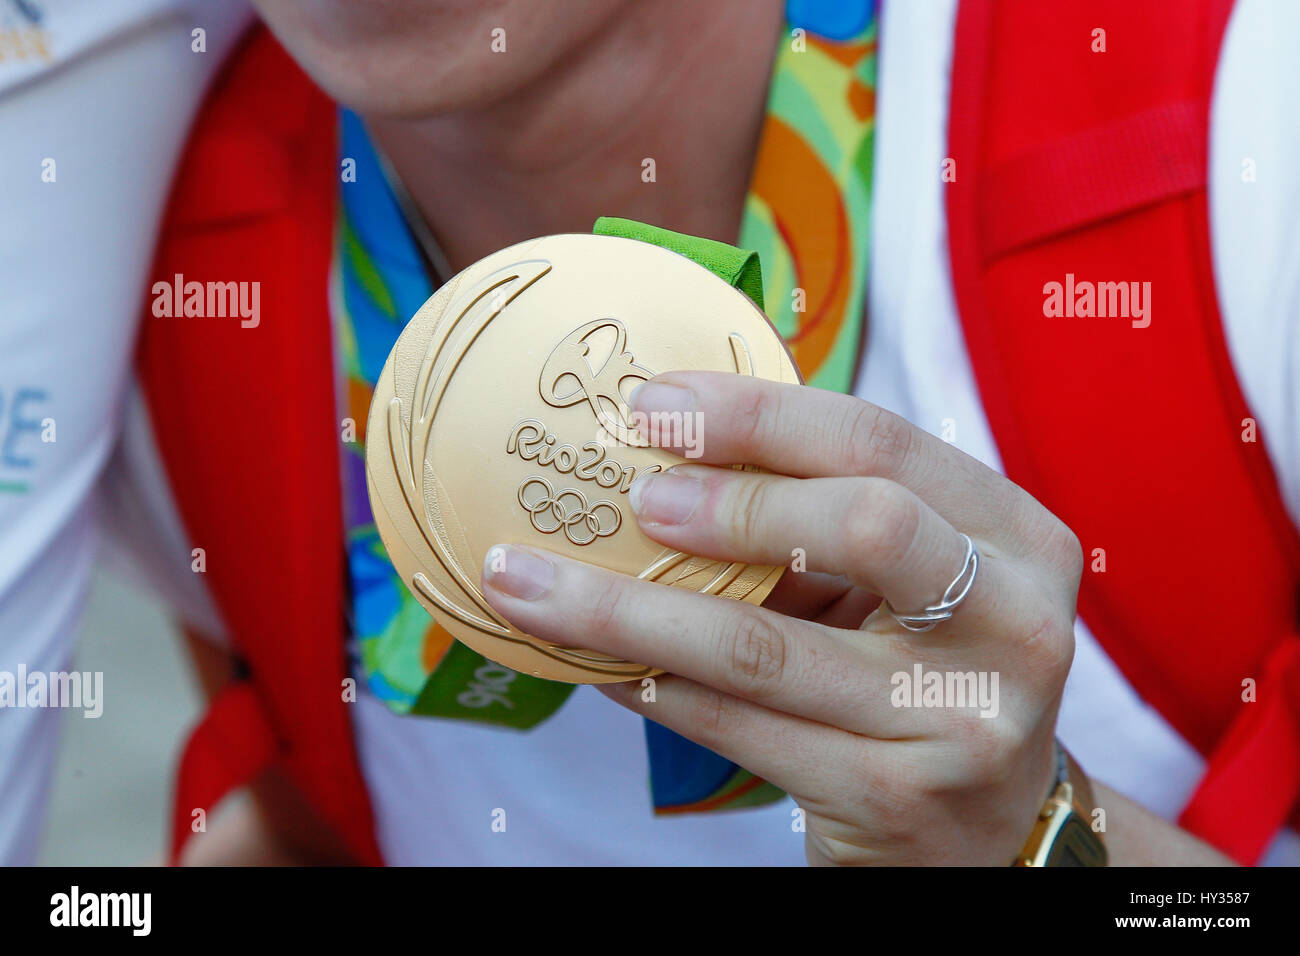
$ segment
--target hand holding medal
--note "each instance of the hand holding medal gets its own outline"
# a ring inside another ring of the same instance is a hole
[[[1010,862],[1020,850],[1055,772],[1054,720],[1072,655],[1074,602],[1082,563],[1078,543],[1064,525],[1008,480],[893,414],[851,397],[804,387],[778,336],[751,301],[692,261],[650,244],[603,236],[556,236],[501,250],[455,277],[421,309],[401,337],[375,390],[367,438],[367,469],[376,521],[395,566],[424,606],[455,636],[498,663],[535,676],[600,685],[610,698],[741,765],[789,792],[806,812],[809,860],[834,863]],[[997,715],[900,703],[895,677],[918,664],[931,671],[999,674]],[[661,673],[650,701],[639,680]],[[802,555],[799,573],[780,573]]]

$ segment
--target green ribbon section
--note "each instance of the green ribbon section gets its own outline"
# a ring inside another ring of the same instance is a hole
[[[763,285],[760,261],[757,253],[714,240],[683,234],[632,220],[612,217],[600,217],[593,225],[594,234],[634,239],[657,245],[684,256],[703,266],[746,294],[760,309],[764,308]]]
[[[555,682],[512,671],[485,658],[457,640],[452,645],[424,686],[411,711],[415,714],[468,720],[525,730],[536,726],[557,710],[576,689],[576,685]]]

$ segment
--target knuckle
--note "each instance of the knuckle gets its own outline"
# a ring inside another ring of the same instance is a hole
[[[1076,594],[1085,564],[1082,546],[1077,536],[1067,524],[1048,511],[1039,503],[1031,499],[1028,508],[1024,509],[1015,523],[1015,530],[1018,537],[1026,543],[1022,551],[1033,560],[1035,570],[1042,579],[1059,586],[1064,584],[1072,599]]]
[[[777,393],[756,382],[749,382],[736,401],[731,413],[733,417],[731,424],[740,450],[746,452],[766,445],[773,430],[773,423],[779,414],[780,397]]]
[[[623,596],[614,579],[603,583],[597,587],[587,607],[586,623],[590,633],[610,634],[618,632],[623,609]]]
[[[1054,608],[1040,613],[1025,629],[1020,652],[1020,658],[1031,678],[1039,681],[1046,689],[1054,691],[1063,687],[1073,661],[1075,646],[1073,621]]]
[[[899,416],[869,403],[859,401],[847,414],[844,430],[851,469],[857,474],[895,475],[899,473],[912,450],[914,435],[912,426]]]
[[[984,784],[1009,779],[1020,762],[1019,756],[1023,747],[1024,735],[1016,720],[1009,713],[1003,713],[996,719],[983,719],[977,716],[965,716],[959,736],[967,781],[978,781]]]
[[[789,647],[786,636],[778,626],[761,614],[751,610],[743,613],[722,642],[725,665],[742,692],[752,694],[769,692],[779,685],[786,671]]]
[[[1026,736],[1020,722],[1007,712],[1003,712],[995,719],[988,720],[969,715],[960,716],[948,729],[949,742],[935,779],[930,782],[930,793],[937,798],[944,799],[974,791],[1000,792],[1014,781],[1022,770]]]
[[[1047,537],[1048,553],[1054,565],[1062,569],[1067,579],[1076,586],[1081,578],[1084,565],[1084,558],[1081,544],[1077,536],[1070,527],[1054,516]]]
[[[864,791],[880,819],[886,823],[887,829],[882,835],[895,842],[908,837],[916,821],[923,820],[930,810],[931,797],[928,776],[919,764],[907,759],[896,759],[886,761],[874,760],[861,771]]]
[[[864,545],[869,546],[876,558],[883,563],[898,563],[904,559],[915,542],[921,523],[921,511],[919,501],[899,486],[887,480],[868,477],[852,495],[849,515],[843,526],[850,553],[860,552]]]
[[[734,510],[730,522],[733,546],[739,546],[760,540],[762,522],[767,514],[768,481],[761,478],[744,478],[736,482],[735,493],[731,506]]]
[[[693,705],[690,724],[708,739],[721,740],[731,736],[740,718],[740,710],[733,699],[722,693],[710,691],[700,695]]]

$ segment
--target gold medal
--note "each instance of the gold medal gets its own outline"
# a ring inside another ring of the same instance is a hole
[[[624,681],[658,673],[643,665],[539,640],[514,628],[488,604],[481,590],[481,568],[494,543],[529,544],[651,581],[760,604],[785,570],[694,557],[663,547],[640,532],[627,499],[636,476],[669,468],[684,459],[647,443],[627,403],[631,390],[660,371],[719,370],[796,383],[800,377],[777,331],[749,298],[693,260],[650,243],[610,236],[557,235],[517,244],[486,257],[458,274],[425,303],[402,332],[374,389],[366,440],[366,474],[377,530],[398,573],[422,605],[455,637],[498,664],[539,677],[578,684]],[[707,421],[677,420],[656,423],[660,434],[672,431],[688,451],[707,441]]]

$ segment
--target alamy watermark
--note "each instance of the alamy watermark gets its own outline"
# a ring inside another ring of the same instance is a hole
[[[894,688],[889,697],[894,707],[978,709],[980,718],[994,719],[999,713],[999,671],[944,672],[924,670],[919,662],[914,664],[912,672],[900,671],[892,675],[891,684]]]
[[[1147,328],[1151,322],[1151,282],[1126,281],[1110,282],[1076,281],[1074,273],[1066,273],[1064,282],[1050,281],[1043,285],[1044,302],[1043,313],[1045,317],[1129,318],[1133,328]]]
[[[154,296],[152,314],[157,317],[240,318],[242,328],[256,328],[260,323],[260,281],[210,281],[206,282],[186,281],[183,274],[176,273],[172,283],[164,281],[155,282],[151,290]]]
[[[134,936],[148,936],[151,932],[151,911],[152,895],[148,892],[83,892],[78,885],[71,885],[69,892],[53,894],[50,899],[51,910],[49,920],[51,926],[61,928],[91,927],[96,928],[129,928]]]
[[[704,436],[703,413],[699,412],[661,411],[652,412],[634,411],[629,414],[629,425],[653,447],[677,451],[685,458],[696,459],[702,457]]]
[[[19,665],[17,672],[0,670],[0,708],[41,708],[82,709],[84,718],[99,718],[103,712],[103,672],[55,671],[36,671],[28,672],[25,665]]]

